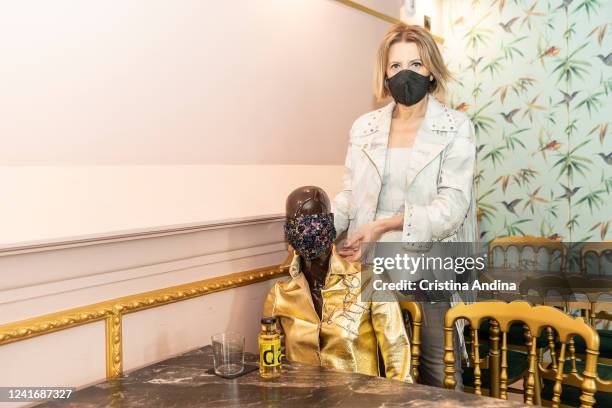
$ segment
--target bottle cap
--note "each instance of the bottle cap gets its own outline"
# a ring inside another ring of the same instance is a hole
[[[261,319],[261,324],[266,324],[266,325],[270,324],[274,324],[277,322],[277,318],[275,317],[265,317]]]

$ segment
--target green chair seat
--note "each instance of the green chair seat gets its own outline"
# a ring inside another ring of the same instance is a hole
[[[507,357],[508,369],[507,367],[508,384],[511,384],[519,379],[528,367],[527,360],[527,354],[512,350],[507,350]],[[474,387],[474,366],[463,367],[463,375],[462,375],[464,386]],[[490,389],[490,369],[481,369],[481,388]],[[479,348],[480,357],[483,358],[488,354],[488,345],[484,345]]]
[[[612,359],[612,330],[597,330],[600,340],[599,358],[603,358]],[[581,354],[586,354],[586,345],[583,338],[579,336],[575,336],[574,341],[576,353]]]
[[[561,403],[570,406],[579,406],[580,402],[579,398],[581,394],[581,390],[576,387],[566,385],[562,385]],[[596,402],[595,407],[612,407],[612,393],[597,391],[595,395]],[[597,369],[599,379],[608,380],[612,379],[612,366],[603,364],[598,364]],[[550,401],[552,400],[554,381],[548,379],[544,379],[544,385],[542,391],[542,399]],[[584,371],[585,363],[580,360],[576,360],[576,368],[579,374]],[[569,361],[566,361],[564,365],[564,372],[568,374],[571,370],[571,365]]]
[[[598,364],[597,367],[598,374],[598,378],[605,380],[612,380],[612,366],[604,364]],[[576,368],[579,374],[584,371],[585,363],[581,360],[576,360]],[[564,366],[564,372],[568,374],[571,370],[571,366],[570,362],[566,359]]]

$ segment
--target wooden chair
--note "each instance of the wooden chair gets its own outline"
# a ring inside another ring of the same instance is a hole
[[[580,374],[573,374],[581,387],[580,407],[591,407],[595,404],[597,358],[599,350],[599,338],[595,330],[580,318],[575,319],[555,308],[548,306],[532,306],[522,300],[509,303],[493,301],[470,304],[460,304],[450,309],[445,315],[445,351],[444,355],[445,373],[444,386],[453,390],[455,386],[455,364],[453,332],[455,321],[460,318],[466,318],[473,329],[478,328],[484,319],[493,319],[497,322],[501,335],[501,364],[498,378],[490,378],[492,391],[497,390],[492,396],[498,394],[500,398],[507,399],[507,374],[508,370],[507,351],[507,335],[512,322],[522,321],[536,337],[545,327],[552,326],[558,335],[561,343],[557,368],[548,370],[554,373],[552,405],[556,407],[560,406],[562,385],[569,374],[564,373],[566,346],[572,336],[577,335],[584,339],[587,352],[584,371]],[[525,380],[524,400],[529,405],[536,404],[541,405],[540,371],[545,369],[538,364],[536,342],[531,340],[527,357],[528,371]],[[477,331],[472,329],[474,361],[475,393],[482,394]]]
[[[411,342],[411,371],[414,382],[418,382],[419,376],[419,364],[421,339],[422,313],[418,302],[408,301],[400,301],[399,303],[401,309],[410,315],[410,321],[408,326],[410,334],[409,334]]]
[[[560,255],[560,271],[565,272],[567,265],[567,249],[561,241],[548,238],[528,235],[524,236],[511,236],[500,238],[496,238],[489,243],[488,248],[488,259],[489,267],[493,267],[495,251],[497,249],[501,250],[503,254],[503,268],[509,268],[508,257],[508,250],[514,247],[518,252],[518,267],[524,269],[531,269],[526,267],[528,265],[524,258],[523,253],[526,248],[530,248],[533,252],[533,257],[532,264],[537,265],[537,257],[541,250],[543,250],[548,253],[546,271],[552,271],[554,255],[557,251]]]
[[[608,240],[609,241],[597,242],[588,242],[583,245],[580,252],[580,273],[586,275],[587,273],[586,267],[587,261],[587,256],[590,254],[595,254],[598,260],[598,274],[603,276],[602,269],[604,257],[607,253],[612,253],[612,241]]]

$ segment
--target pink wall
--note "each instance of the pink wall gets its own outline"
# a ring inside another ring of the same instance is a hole
[[[0,48],[7,63],[0,65],[0,107],[2,111],[0,161],[0,245],[240,217],[282,213],[285,197],[294,187],[304,184],[321,185],[332,197],[338,190],[350,125],[357,116],[376,107],[371,95],[371,73],[376,48],[389,23],[331,0],[240,0],[221,2],[194,0],[111,0],[100,2],[26,0],[6,3],[0,8]],[[399,15],[398,0],[370,1],[362,3],[388,14]]]
[[[370,90],[373,56],[388,23],[331,0],[244,0],[222,1],[182,0],[110,0],[102,2],[26,1],[5,2],[0,11],[0,47],[4,63],[0,68],[0,107],[3,113],[0,130],[4,142],[0,154],[0,164],[341,164],[351,123],[358,115],[374,108]],[[383,11],[397,10],[398,0],[384,0],[372,5]]]

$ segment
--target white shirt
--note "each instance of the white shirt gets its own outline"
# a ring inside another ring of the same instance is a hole
[[[411,147],[394,147],[387,149],[387,154],[380,193],[375,216],[375,220],[401,214],[403,214],[405,202],[406,174],[408,166]]]

